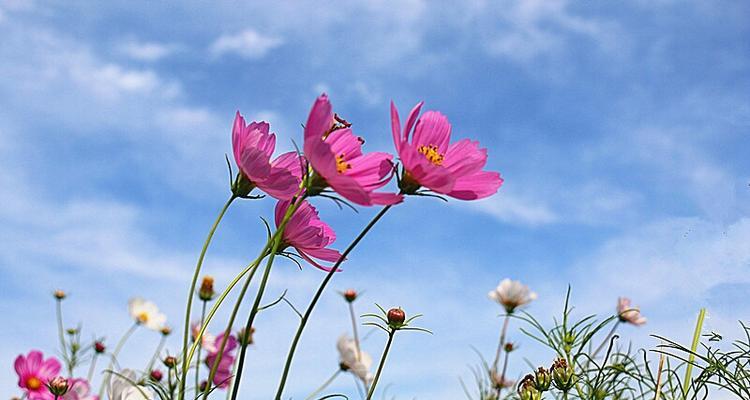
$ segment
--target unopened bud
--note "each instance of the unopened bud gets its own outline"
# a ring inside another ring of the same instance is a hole
[[[205,391],[208,384],[209,383],[205,380],[204,380],[199,384],[200,391]]]
[[[164,365],[168,368],[170,369],[174,368],[177,364],[177,360],[176,357],[172,356],[167,356],[163,361]]]
[[[509,342],[507,342],[506,344],[505,342],[504,348],[505,352],[511,353],[514,349],[515,351],[515,346],[513,343]]]
[[[76,328],[69,328],[67,329],[66,330],[67,334],[72,336],[78,333],[78,329]]]
[[[566,392],[572,388],[575,382],[575,376],[573,368],[568,364],[566,360],[562,358],[558,358],[553,363],[550,369],[552,374],[553,383],[556,388],[564,392]]]
[[[541,392],[536,388],[536,384],[534,375],[528,374],[523,378],[519,384],[518,391],[519,398],[522,400],[541,400]]]
[[[96,341],[94,344],[94,348],[95,352],[100,354],[105,352],[106,348],[106,347],[103,342],[99,341]]]
[[[58,289],[53,292],[53,296],[58,300],[62,300],[66,298],[67,294],[62,290]]]
[[[391,308],[387,313],[387,318],[389,326],[393,328],[400,328],[403,324],[405,320],[405,313],[402,309],[398,308]]]
[[[214,278],[210,276],[204,276],[201,283],[201,286],[198,293],[200,299],[204,301],[208,301],[212,300],[215,294],[214,287]]]
[[[49,381],[47,386],[52,394],[56,396],[61,396],[66,394],[69,388],[68,380],[60,376],[58,376]]]
[[[539,367],[535,372],[536,389],[542,392],[548,391],[552,382],[552,377],[549,371],[542,367]]]
[[[357,292],[353,289],[347,289],[343,294],[344,297],[346,301],[350,303],[356,300],[357,296]]]
[[[167,336],[171,334],[172,330],[169,326],[165,326],[161,328],[160,331],[162,335]]]
[[[250,345],[254,343],[253,335],[255,332],[255,328],[253,327],[250,328],[249,333],[243,326],[237,333],[237,339],[241,346],[246,346]]]
[[[150,377],[153,381],[158,382],[160,382],[163,377],[163,375],[161,371],[159,370],[152,370],[150,373]]]

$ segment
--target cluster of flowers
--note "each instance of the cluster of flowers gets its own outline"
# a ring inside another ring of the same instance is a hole
[[[520,282],[509,279],[503,279],[497,287],[489,292],[488,297],[502,306],[505,312],[504,321],[500,333],[500,338],[494,360],[491,364],[483,363],[483,372],[488,377],[491,388],[479,387],[480,400],[497,400],[503,398],[517,398],[523,400],[541,400],[543,393],[553,387],[566,394],[572,389],[576,379],[575,370],[566,358],[559,357],[554,360],[550,368],[539,367],[533,374],[527,374],[518,382],[515,394],[512,390],[503,397],[503,391],[515,387],[517,382],[507,377],[509,357],[510,353],[517,349],[517,345],[506,340],[510,319],[514,314],[528,304],[537,299],[537,294]],[[626,297],[620,297],[617,302],[615,315],[611,318],[614,322],[612,328],[597,348],[587,356],[593,361],[600,352],[611,340],[619,325],[624,323],[642,327],[647,321],[641,313],[639,307],[633,306],[630,299]],[[570,346],[575,340],[574,336],[562,339]],[[501,368],[501,359],[504,351],[505,355]],[[522,320],[528,320],[525,316]]]
[[[19,386],[29,400],[70,399],[98,399],[107,388],[110,399],[126,400],[148,398],[146,389],[154,390],[162,398],[186,398],[188,371],[195,359],[195,396],[206,396],[213,390],[230,388],[231,397],[235,400],[243,368],[245,349],[252,341],[253,324],[275,255],[300,259],[328,273],[302,317],[287,359],[276,397],[280,399],[300,336],[322,292],[347,255],[391,206],[401,203],[406,196],[449,197],[462,200],[476,200],[495,194],[503,182],[498,172],[486,171],[487,150],[468,138],[451,142],[452,127],[444,115],[435,111],[421,113],[422,103],[417,104],[409,113],[403,126],[395,104],[390,107],[391,132],[400,168],[388,152],[363,152],[364,139],[355,134],[350,123],[336,114],[327,96],[323,94],[315,100],[304,125],[303,149],[282,154],[274,158],[276,136],[265,121],[248,123],[238,111],[235,117],[231,135],[234,160],[239,170],[231,185],[231,196],[211,229],[198,259],[187,300],[181,352],[162,358],[163,344],[172,330],[165,326],[166,318],[153,303],[138,299],[130,301],[130,312],[135,324],[123,335],[112,353],[107,353],[101,340],[86,347],[80,344],[80,333],[71,333],[66,341],[60,321],[61,346],[68,369],[68,378],[60,376],[61,363],[53,357],[44,360],[40,352],[34,351],[18,359]],[[205,277],[199,290],[196,286],[205,254],[216,228],[230,204],[237,199],[261,199],[265,194],[275,199],[275,232],[269,226],[268,241],[257,259],[233,279],[206,313],[206,305],[214,299],[213,280]],[[338,343],[341,360],[339,370],[352,372],[372,397],[393,334],[400,330],[423,330],[412,326],[401,309],[381,309],[383,315],[369,314],[376,321],[369,323],[389,333],[389,342],[376,375],[369,373],[373,358],[361,351],[355,328],[354,338],[341,337]],[[336,239],[334,230],[321,219],[316,208],[308,201],[314,197],[328,198],[339,204],[384,207],[344,252],[331,248]],[[139,373],[118,367],[117,356],[128,337],[140,325],[159,332],[163,337],[147,367]],[[245,327],[236,334],[231,334],[238,310],[256,270],[264,259],[268,261]],[[215,336],[207,331],[209,323],[228,294],[247,273],[246,279],[225,329]],[[89,387],[97,356],[109,354],[110,362],[98,396],[90,394]],[[74,370],[84,359],[92,362],[88,379],[73,378]],[[203,303],[200,320],[191,324],[193,299],[196,295]],[[210,370],[207,379],[202,379],[198,373],[202,363]],[[167,369],[166,374],[153,366],[158,358]],[[384,188],[395,178],[398,191]],[[263,191],[262,195],[252,194],[256,189]],[[351,295],[350,306],[357,295]]]

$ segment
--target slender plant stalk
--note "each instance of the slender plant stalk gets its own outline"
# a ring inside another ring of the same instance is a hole
[[[337,369],[335,373],[331,376],[317,389],[314,392],[307,396],[305,400],[311,400],[317,395],[327,388],[337,377],[341,371],[341,369]]]
[[[250,273],[244,283],[231,314],[224,334],[217,353],[218,354],[215,360],[212,364],[203,396],[207,398],[210,391],[211,382],[212,383],[223,355],[224,351],[232,330],[235,319],[247,290],[258,268],[254,268]],[[199,390],[199,386],[196,391],[196,394]],[[268,255],[267,252],[264,257]]]
[[[695,353],[699,344],[701,332],[705,317],[706,313],[706,309],[702,308],[699,313],[695,328],[691,347],[691,351],[687,362],[685,377],[683,383],[683,399],[687,399],[687,394],[691,383],[692,377],[692,371],[693,365],[695,358]]]
[[[166,335],[162,335],[162,336],[151,359],[150,360],[145,371],[146,374],[150,374],[156,361],[159,357],[160,353],[164,346],[166,341]]]
[[[202,347],[202,343],[199,343],[197,350],[195,372],[195,393],[198,393],[200,389],[200,380],[199,382],[200,377],[199,373]],[[202,300],[200,324],[201,327],[204,323],[205,317],[206,312],[207,302],[208,301]]]
[[[497,394],[499,400],[501,397],[501,393],[504,387],[505,383],[505,379],[508,365],[510,352],[506,352],[505,354],[502,372],[500,376],[500,384],[498,385]]]
[[[68,369],[68,376],[73,378],[73,368],[68,357],[68,348],[65,342],[65,335],[63,327],[62,318],[62,299],[56,299],[57,306],[55,309],[57,317],[57,332],[60,337],[60,351],[65,359]]]
[[[657,379],[655,387],[655,395],[654,400],[660,400],[662,381],[662,373],[665,359],[665,355],[661,353],[658,366],[657,375]]]
[[[118,355],[128,338],[133,334],[140,324],[136,322],[127,330],[118,342],[114,350],[110,356],[110,362],[107,370],[112,371],[113,367]],[[103,379],[100,386],[99,395],[100,400],[103,395],[104,387],[105,383],[108,379]]]
[[[371,400],[376,388],[378,382],[386,361],[387,356],[391,346],[393,339],[395,335],[395,330],[391,330],[389,333],[388,339],[376,373],[367,395],[366,400]]]
[[[182,376],[179,381],[180,389],[178,395],[180,400],[184,399],[184,395],[188,365],[187,358],[188,338],[190,326],[190,320],[192,308],[192,303],[196,286],[200,272],[208,247],[219,224],[232,202],[238,197],[232,194],[221,210],[210,230],[205,241],[199,256],[191,283],[186,306],[182,348],[183,349]]]
[[[87,382],[91,383],[93,378],[93,374],[95,370],[96,366],[96,362],[98,357],[98,353],[94,352],[92,358],[87,376]]]
[[[621,322],[618,318],[610,331],[607,335],[602,342],[592,354],[591,353],[590,359],[595,359],[596,355],[602,350],[607,343],[609,343],[612,337],[615,333]]]
[[[204,324],[201,326],[199,331],[193,344],[188,352],[188,364],[191,362],[197,348],[198,344],[201,340],[210,322],[220,306],[237,283],[249,272],[255,269],[262,260],[260,256],[250,264],[236,276],[233,279],[226,288],[219,296],[216,300],[206,316]],[[268,243],[264,249],[267,249]]]
[[[325,277],[319,287],[300,321],[298,328],[289,350],[279,386],[274,399],[280,400],[286,383],[295,352],[303,331],[317,303],[326,287],[339,267],[346,257],[357,245],[372,228],[387,212],[393,205],[389,205],[382,208],[370,222],[365,227],[350,245],[345,250],[342,255]]]
[[[230,400],[233,390],[232,392],[233,387],[230,385],[227,389],[226,400]],[[235,360],[235,361],[233,364],[233,366],[231,376],[235,376],[236,374],[237,368],[238,366],[237,365],[239,360]]]
[[[356,319],[352,302],[348,302],[349,312],[352,324],[353,334],[355,346],[357,352],[356,356],[357,361],[360,361],[361,357],[361,350],[357,326]]]
[[[510,313],[507,313],[505,317],[501,331],[495,359],[493,363],[492,371],[496,373],[498,369],[498,365],[502,351],[504,346],[508,327],[510,318]]]
[[[271,238],[269,243],[272,243],[272,247],[268,256],[268,260],[257,292],[256,297],[245,326],[245,332],[250,332],[255,318],[258,312],[260,305],[275,257],[281,245],[284,230],[290,219],[305,200],[307,196],[303,195],[291,204],[287,209],[284,217]],[[231,399],[235,400],[238,392],[243,370],[247,346],[242,346],[240,352],[237,373],[234,380],[232,395]]]

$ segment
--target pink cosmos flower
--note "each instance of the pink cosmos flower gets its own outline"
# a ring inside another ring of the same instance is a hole
[[[334,262],[338,261],[341,256],[339,251],[327,248],[336,240],[335,232],[319,218],[317,210],[307,201],[303,202],[289,220],[283,232],[281,249],[289,246],[294,247],[301,257],[314,266],[325,271],[330,271],[332,268],[325,267],[316,262],[313,258]],[[280,225],[291,203],[290,201],[278,201],[275,210],[275,222],[277,227]]]
[[[639,307],[631,305],[631,300],[626,297],[619,297],[618,300],[617,311],[619,320],[622,322],[629,323],[638,326],[644,325],[647,321],[647,319],[641,315]]]
[[[61,397],[62,400],[99,400],[98,396],[91,393],[90,383],[87,380],[79,378],[73,378],[68,380],[69,388],[66,394]]]
[[[393,140],[404,169],[404,175],[401,182],[402,188],[408,193],[414,193],[422,186],[435,192],[463,200],[473,200],[487,197],[497,192],[503,181],[498,172],[483,171],[487,160],[487,150],[479,147],[479,142],[465,139],[450,144],[451,126],[444,114],[434,111],[428,111],[417,120],[423,102],[418,103],[410,113],[402,132],[398,113],[395,104],[391,101],[391,116]],[[410,138],[413,127],[414,131]]]
[[[225,347],[221,355],[213,381],[213,384],[222,389],[227,388],[231,382],[232,374],[232,369],[235,359],[233,352],[237,348],[238,342],[234,336],[230,335],[227,340]],[[212,342],[204,344],[204,348],[208,353],[204,363],[211,369],[219,354],[219,350],[225,335],[223,332],[221,335],[215,337]]]
[[[362,139],[354,135],[349,127],[334,126],[334,117],[331,104],[327,96],[323,94],[317,98],[310,112],[304,131],[304,154],[321,182],[315,182],[312,192],[329,187],[348,200],[360,205],[369,206],[376,204],[383,205],[400,203],[404,197],[395,193],[373,192],[388,183],[393,175],[393,156],[387,153],[375,152],[364,154],[362,150]]]
[[[44,360],[42,352],[35,350],[30,352],[26,356],[20,355],[15,359],[14,366],[15,370],[19,377],[18,386],[25,391],[26,397],[30,400],[54,400],[54,395],[50,393],[46,385],[49,381],[57,376],[61,368],[60,362],[56,358],[51,357]]]
[[[276,137],[274,133],[269,133],[269,124],[265,122],[251,122],[248,126],[238,110],[235,118],[232,133],[233,150],[235,161],[243,175],[255,186],[277,199],[291,199],[299,189],[301,178],[301,166],[300,159],[296,152],[284,153],[271,162],[271,158],[275,148]]]

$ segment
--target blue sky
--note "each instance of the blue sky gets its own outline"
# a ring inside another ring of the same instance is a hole
[[[455,137],[474,137],[490,150],[489,168],[501,171],[506,182],[496,197],[472,203],[411,198],[391,212],[350,258],[306,331],[287,394],[302,398],[336,369],[335,338],[349,329],[345,306],[333,290],[351,287],[366,290],[357,311],[373,311],[375,302],[425,314],[421,324],[436,334],[399,336],[383,381],[398,398],[457,399],[460,395],[459,377],[469,378],[467,365],[477,362],[471,344],[491,356],[499,328],[498,309],[485,296],[505,276],[525,281],[540,295],[529,311],[548,322],[560,309],[566,286],[572,284],[576,314],[611,313],[618,295],[631,296],[650,320],[646,327],[622,329],[626,340],[653,346],[648,334],[661,333],[686,341],[699,307],[709,307],[708,328],[730,335],[737,332],[735,320],[750,316],[750,160],[750,8],[746,2],[652,1],[577,3],[557,0],[519,2],[469,1],[459,6],[436,2],[259,2],[255,4],[184,2],[180,4],[0,1],[0,256],[0,311],[6,321],[0,333],[0,396],[14,395],[13,357],[35,347],[52,354],[56,338],[51,290],[62,287],[72,293],[65,312],[69,326],[82,319],[85,333],[115,339],[128,327],[127,298],[137,295],[155,300],[178,326],[197,251],[211,222],[228,195],[224,154],[230,152],[230,129],[234,112],[269,121],[283,151],[292,148],[314,97],[324,90],[371,150],[391,151],[388,103],[392,98],[404,112],[419,100],[449,116]],[[236,204],[221,225],[205,265],[221,288],[258,250],[264,235],[258,215],[271,216],[273,203],[266,200]],[[269,397],[296,322],[290,310],[280,307],[262,314],[248,372],[249,400]],[[303,307],[323,274],[280,262],[272,275],[268,298],[289,287],[293,303]],[[348,212],[318,200],[322,216],[338,231],[338,248],[343,248],[375,211]],[[123,357],[134,366],[150,355],[159,337],[144,331],[136,334]],[[514,331],[512,335],[533,363],[548,364],[551,355]],[[378,355],[384,338],[374,335],[365,344],[365,350]],[[333,390],[352,393],[351,378],[341,378]],[[512,373],[524,372],[520,356]]]

